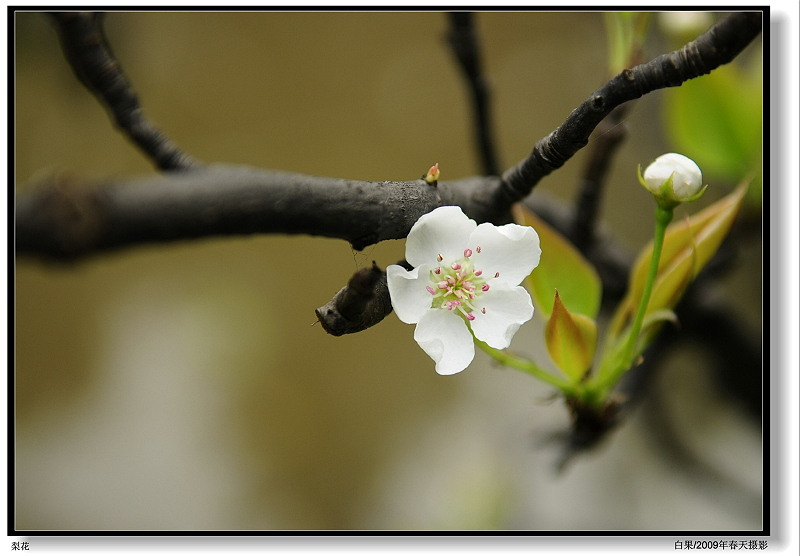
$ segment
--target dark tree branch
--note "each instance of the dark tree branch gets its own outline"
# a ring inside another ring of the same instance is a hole
[[[212,165],[189,171],[119,181],[93,187],[61,179],[18,198],[16,205],[16,253],[56,258],[70,258],[131,246],[217,236],[262,233],[307,234],[347,240],[358,250],[383,240],[404,238],[419,217],[441,205],[461,205],[467,214],[480,221],[486,221],[490,210],[480,202],[480,191],[498,186],[499,177],[470,178],[431,185],[422,180],[403,182],[372,182],[318,177],[238,166]]]
[[[623,123],[627,104],[615,109],[598,127],[596,131],[596,139],[590,152],[581,180],[571,232],[568,236],[578,249],[584,252],[590,248],[594,238],[594,230],[607,174],[614,154],[627,133],[627,127]]]
[[[658,89],[677,86],[686,81],[708,73],[719,66],[730,62],[762,31],[762,12],[741,12],[732,14],[712,27],[709,31],[677,51],[660,56],[649,62],[624,71],[612,79],[592,95],[570,114],[564,123],[546,137],[538,141],[529,157],[504,173],[502,186],[498,191],[498,204],[513,203],[527,196],[542,178],[560,167],[579,150],[585,146],[591,133],[610,112],[622,104]]]
[[[160,170],[183,170],[199,165],[194,159],[182,152],[145,118],[137,96],[110,49],[102,27],[104,14],[99,12],[65,12],[50,14],[56,24],[63,51],[76,76],[107,108],[117,127],[151,159]]]
[[[32,192],[18,197],[16,203],[16,253],[59,259],[73,259],[125,247],[217,236],[261,233],[306,234],[343,239],[359,250],[383,240],[404,238],[419,217],[439,206],[459,205],[470,217],[480,222],[488,221],[495,211],[483,202],[486,193],[500,186],[498,177],[475,177],[429,185],[423,180],[400,182],[373,182],[328,178],[228,165],[211,165],[186,172],[130,179],[104,184],[86,184],[71,178],[58,177]],[[624,288],[629,260],[602,231],[595,245],[587,254],[603,273],[604,268],[620,279],[607,286],[613,290]],[[526,204],[566,236],[574,219],[572,209],[555,199],[542,195],[526,199]]]
[[[473,13],[469,12],[449,12],[450,28],[448,35],[448,41],[468,82],[475,119],[476,139],[483,166],[483,170],[486,175],[498,175],[499,171],[494,140],[492,133],[489,94],[489,87],[482,71],[479,44],[473,24]]]
[[[346,286],[339,291],[330,302],[315,311],[319,321],[322,325],[326,332],[335,336],[358,332],[375,325],[393,311],[387,283],[386,273],[373,261],[372,267],[359,270],[355,273]],[[399,264],[409,270],[413,268],[404,261],[400,261]]]

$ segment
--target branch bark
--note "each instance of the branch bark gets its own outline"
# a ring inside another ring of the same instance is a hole
[[[328,178],[230,165],[211,165],[200,169],[87,186],[76,179],[58,178],[33,193],[19,196],[16,206],[16,249],[18,255],[38,255],[59,259],[72,258],[124,247],[216,236],[261,233],[306,234],[343,239],[359,250],[383,240],[404,238],[419,217],[439,206],[460,205],[473,218],[485,222],[489,215],[488,206],[481,204],[481,191],[499,185],[498,177],[472,178],[430,185],[423,180],[374,182]]]
[[[160,170],[184,170],[200,165],[193,158],[183,153],[156,127],[145,118],[138,97],[112,52],[104,33],[102,24],[105,13],[100,12],[63,12],[49,14],[56,25],[64,54],[76,76],[86,88],[90,90],[107,109],[118,128],[151,159]]]

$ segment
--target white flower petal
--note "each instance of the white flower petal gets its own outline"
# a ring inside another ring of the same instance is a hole
[[[465,322],[457,313],[444,309],[429,309],[422,315],[415,329],[414,338],[422,348],[436,363],[435,368],[437,373],[441,375],[449,375],[457,373],[465,369],[473,360],[475,351],[473,338]]]
[[[471,233],[469,240],[469,246],[475,254],[474,263],[476,268],[481,270],[487,279],[499,272],[501,280],[512,286],[520,284],[524,278],[528,276],[539,263],[541,252],[539,237],[535,230],[531,227],[512,224],[497,227],[489,223],[482,223]],[[476,252],[478,246],[482,247],[480,253]]]
[[[478,301],[478,311],[474,312],[475,318],[470,324],[476,338],[497,349],[505,349],[509,346],[514,335],[521,325],[532,317],[534,310],[529,293],[521,286],[512,287],[498,281],[493,281],[490,290],[481,295]],[[485,314],[480,310],[486,308]]]
[[[426,310],[430,308],[432,303],[431,294],[427,291],[426,286],[431,284],[429,276],[430,267],[424,264],[410,271],[398,265],[389,265],[386,270],[387,282],[393,308],[399,319],[408,324],[413,324],[418,322]]]
[[[533,316],[533,307],[529,293],[517,285],[538,265],[541,253],[538,234],[531,228],[513,224],[497,227],[487,223],[479,226],[456,206],[439,208],[421,217],[410,232],[406,244],[406,259],[415,268],[410,272],[395,264],[387,268],[387,281],[394,309],[403,322],[417,324],[413,338],[435,362],[437,373],[444,375],[454,374],[466,368],[475,357],[473,335],[496,349],[507,348],[519,326]],[[430,272],[442,265],[439,278],[450,285],[442,290]],[[433,307],[431,291],[435,293],[439,302]],[[469,326],[461,313],[467,311]],[[436,261],[441,254],[443,262]],[[457,310],[448,310],[445,305]]]
[[[424,215],[416,222],[410,231],[406,243],[406,259],[412,266],[416,267],[424,263],[435,265],[437,255],[441,254],[446,261],[452,261],[463,257],[463,252],[466,247],[469,236],[477,226],[475,222],[467,217],[458,206],[444,206]]]

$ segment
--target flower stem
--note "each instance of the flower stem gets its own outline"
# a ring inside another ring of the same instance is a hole
[[[475,338],[475,342],[484,352],[503,365],[523,371],[559,389],[567,396],[575,394],[575,386],[571,383],[552,374],[542,369],[532,361],[489,346],[489,345]]]
[[[632,366],[635,355],[636,344],[640,333],[657,275],[666,229],[673,217],[673,208],[660,205],[656,207],[655,215],[656,225],[655,227],[653,249],[649,268],[638,310],[627,340],[621,355],[617,360],[618,365],[600,384],[596,385],[601,391],[608,392]]]

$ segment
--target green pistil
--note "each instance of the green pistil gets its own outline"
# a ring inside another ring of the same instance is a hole
[[[475,319],[473,312],[477,309],[472,302],[483,292],[490,289],[483,278],[481,270],[475,269],[473,263],[470,259],[472,252],[469,248],[464,251],[464,257],[447,265],[441,265],[429,273],[433,286],[427,286],[428,291],[433,295],[432,308],[456,309],[470,321]],[[440,254],[438,261],[443,263],[443,258]]]

